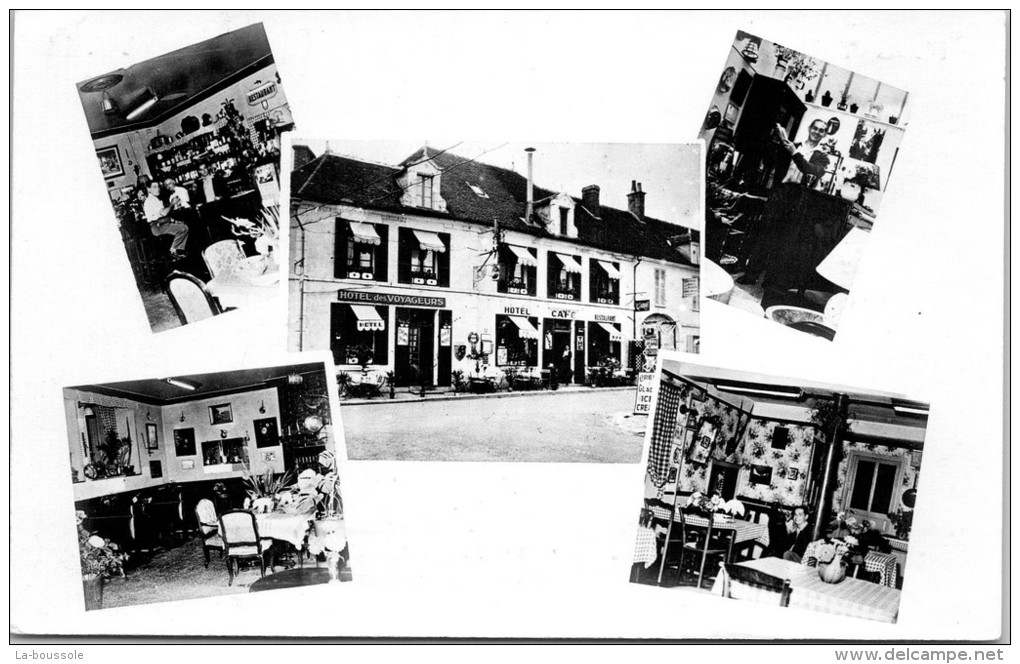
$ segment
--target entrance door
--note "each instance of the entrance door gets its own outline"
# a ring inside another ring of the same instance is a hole
[[[709,494],[717,493],[725,500],[730,500],[734,498],[736,493],[737,477],[740,466],[723,462],[713,461],[711,473],[707,490]]]
[[[544,360],[546,365],[552,365],[559,383],[564,384],[570,384],[573,373],[571,350],[572,337],[570,322],[553,319],[544,319],[543,326],[544,331],[551,333],[552,341],[551,348],[547,350]]]
[[[395,383],[398,387],[432,385],[434,368],[436,363],[434,338],[435,330],[435,310],[402,309],[397,308],[397,340],[394,375]]]

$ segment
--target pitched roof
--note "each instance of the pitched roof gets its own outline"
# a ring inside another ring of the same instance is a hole
[[[294,169],[300,168],[300,167],[316,158],[314,152],[306,145],[298,144],[293,146],[293,165]]]
[[[429,158],[442,172],[440,196],[447,202],[446,213],[402,206],[400,202],[402,192],[396,178],[409,166],[422,161],[424,148],[411,155],[398,166],[386,166],[326,153],[292,171],[291,191],[293,199],[326,204],[345,204],[385,211],[446,218],[489,224],[498,218],[501,228],[540,237],[553,237],[541,223],[525,223],[527,179],[518,173],[448,153],[436,154],[430,151]],[[601,205],[598,218],[584,208],[579,198],[572,197],[575,204],[576,243],[615,252],[689,264],[689,258],[669,243],[670,238],[696,231],[648,217],[638,220],[631,212]],[[557,192],[534,185],[533,196],[536,201],[555,196]],[[480,188],[487,196],[481,198],[470,185]]]

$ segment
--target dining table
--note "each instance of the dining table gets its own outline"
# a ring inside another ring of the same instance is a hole
[[[822,581],[817,568],[776,557],[766,557],[737,564],[789,581],[791,589],[789,607],[799,608],[836,615],[894,623],[897,619],[900,600],[900,590],[884,585],[847,577],[838,583],[832,584]],[[775,603],[775,593],[730,581],[730,598]],[[712,587],[712,593],[722,595],[724,579],[721,572]]]
[[[865,554],[864,559],[864,567],[866,571],[879,574],[879,582],[883,585],[894,588],[897,586],[899,575],[899,563],[898,559],[895,555],[872,550]]]
[[[314,513],[300,514],[277,510],[265,513],[256,513],[255,515],[260,537],[283,541],[291,544],[299,551],[303,548],[305,539],[314,517]]]
[[[219,302],[222,308],[243,308],[269,300],[278,293],[279,283],[279,269],[272,253],[265,255],[249,256],[235,262],[226,271],[219,273],[206,284],[207,289]]]
[[[744,545],[751,542],[759,544],[764,548],[768,546],[770,540],[767,525],[733,517],[717,516],[713,520],[713,529],[734,531],[732,543],[732,548],[739,550]],[[672,515],[674,523],[679,524],[683,520],[689,525],[703,527],[709,526],[709,520],[705,517],[689,513],[681,514],[678,510]],[[655,518],[667,522],[670,518],[669,510],[654,505],[649,507]],[[728,555],[727,560],[732,558]]]
[[[652,566],[658,557],[657,548],[656,533],[654,529],[649,527],[639,527],[637,533],[633,562],[636,563],[641,562],[646,569]]]

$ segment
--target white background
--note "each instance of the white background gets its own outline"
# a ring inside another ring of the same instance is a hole
[[[1000,14],[793,13],[639,13],[193,14],[175,13],[17,14],[14,22],[12,176],[11,626],[15,631],[64,633],[406,635],[554,637],[775,637],[935,639],[993,638],[999,633],[1002,479],[1004,17]],[[286,341],[283,303],[151,336],[119,237],[75,89],[76,82],[260,20],[264,22],[301,137],[419,140],[432,134],[461,140],[687,142],[697,135],[736,29],[742,29],[911,91],[911,121],[837,340],[829,345],[707,301],[703,307],[702,362],[896,391],[933,403],[899,624],[890,625],[759,606],[627,583],[644,470],[640,465],[348,463],[344,482],[355,581],[336,589],[324,587],[84,613],[76,551],[61,386],[278,363]]]

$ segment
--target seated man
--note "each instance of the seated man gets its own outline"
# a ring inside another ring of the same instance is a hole
[[[812,536],[806,507],[799,506],[794,509],[792,520],[787,522],[787,530],[789,534],[789,547],[782,555],[783,559],[800,563],[808,545],[811,541]]]
[[[150,226],[150,230],[154,236],[167,235],[173,235],[174,239],[171,248],[171,258],[177,260],[185,257],[185,246],[189,232],[186,225],[171,218],[171,213],[180,207],[180,200],[175,198],[166,204],[161,198],[161,186],[159,182],[153,181],[148,186],[148,194],[143,207],[146,220]]]

